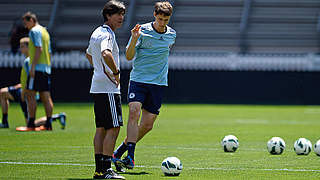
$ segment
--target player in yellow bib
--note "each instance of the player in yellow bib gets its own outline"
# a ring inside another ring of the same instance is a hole
[[[21,127],[21,129],[16,129],[19,131],[35,131],[35,119],[37,103],[35,98],[36,92],[39,92],[42,101],[44,105],[45,110],[47,119],[45,125],[38,130],[52,130],[52,126],[51,124],[52,118],[53,104],[50,93],[50,82],[51,66],[50,57],[51,51],[50,40],[50,36],[46,29],[38,23],[37,17],[34,13],[28,12],[22,16],[25,27],[29,29],[29,39],[30,37],[29,46],[29,50],[30,64],[29,71],[26,84],[26,96],[28,104],[28,112],[29,114],[27,127]]]

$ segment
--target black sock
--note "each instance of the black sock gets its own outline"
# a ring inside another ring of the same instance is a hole
[[[51,121],[52,121],[51,117],[47,117],[46,123],[45,126],[46,128],[51,127],[53,127],[51,125]]]
[[[107,171],[107,170],[111,168],[111,162],[112,156],[104,155],[103,156],[103,166],[102,164],[103,173]]]
[[[8,124],[8,114],[3,114],[2,117],[2,124]]]
[[[132,159],[133,161],[134,159],[134,155],[136,143],[130,142],[127,143],[128,157],[129,155]]]
[[[120,159],[123,154],[127,151],[127,145],[123,142],[116,150],[114,153],[114,156],[119,159]]]
[[[26,101],[20,101],[20,105],[24,114],[24,115],[26,119],[28,118],[28,114],[27,105]]]
[[[95,154],[95,158],[96,170],[95,171],[99,173],[102,172],[103,159],[103,155],[101,154]]]
[[[34,124],[35,118],[28,118],[28,122],[27,127],[35,127],[35,122]]]

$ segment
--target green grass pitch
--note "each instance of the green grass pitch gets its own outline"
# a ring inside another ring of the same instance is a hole
[[[160,114],[151,133],[138,143],[136,149],[136,167],[123,175],[129,180],[142,179],[148,180],[159,179],[178,179],[182,180],[191,179],[301,179],[320,179],[320,157],[315,155],[313,151],[307,156],[297,156],[293,150],[294,141],[301,137],[307,138],[314,144],[320,137],[320,106],[257,106],[235,105],[182,105],[164,104]],[[54,113],[67,112],[67,125],[65,130],[61,130],[59,123],[54,122],[52,132],[16,132],[14,127],[24,125],[22,112],[17,104],[12,104],[9,110],[10,129],[0,129],[0,179],[91,179],[94,171],[93,138],[95,131],[93,116],[93,107],[91,103],[85,104],[55,103]],[[182,173],[177,177],[165,177],[162,173],[160,167],[162,160],[169,156],[175,156],[179,158],[183,165]],[[282,155],[271,155],[267,152],[266,143],[272,136],[278,136],[284,139],[286,143],[286,149]],[[220,144],[223,137],[228,134],[232,134],[238,137],[240,145],[238,150],[234,153],[225,153]],[[126,135],[126,125],[121,129],[117,144],[118,146]],[[123,115],[126,122],[128,113],[127,105],[123,105]],[[39,117],[45,115],[41,104],[36,115]]]

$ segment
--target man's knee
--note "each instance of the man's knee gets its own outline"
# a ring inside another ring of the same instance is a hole
[[[33,96],[29,94],[26,94],[25,96],[28,102],[28,104],[31,104],[32,102],[32,104],[36,103],[36,98]]]
[[[103,128],[96,128],[96,135],[99,136],[105,136],[106,132],[107,131]]]
[[[141,103],[135,102],[131,103],[129,105],[129,112],[131,115],[138,116],[140,114],[141,108]]]
[[[40,95],[41,100],[44,101],[49,101],[51,97],[50,92],[46,91],[41,92],[39,93]]]
[[[111,128],[107,130],[107,133],[111,133],[109,134],[113,136],[118,136],[120,129],[120,127],[113,127],[115,128]]]
[[[114,127],[116,128],[111,128],[107,130],[107,135],[108,139],[112,141],[116,141],[117,138],[120,130],[120,127]]]
[[[26,90],[25,93],[26,97],[30,98],[34,98],[35,100],[36,91],[30,90]]]

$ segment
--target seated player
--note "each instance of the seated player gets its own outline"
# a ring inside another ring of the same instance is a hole
[[[0,100],[2,111],[2,123],[0,123],[0,128],[9,128],[8,117],[8,116],[9,101],[18,102],[20,105],[25,118],[26,124],[28,118],[27,105],[25,100],[21,98],[22,89],[21,88],[21,84],[16,85],[3,88],[0,89]],[[61,113],[57,114],[54,114],[52,118],[53,121],[56,121],[58,119],[61,125],[61,128],[64,129],[66,125],[66,117],[65,113]],[[45,124],[46,118],[47,117],[42,117],[38,119],[35,122],[36,127],[38,127]]]
[[[8,114],[9,100],[19,102],[22,110],[23,111],[26,123],[28,118],[27,104],[25,100],[25,96],[24,95],[26,90],[25,87],[26,82],[27,72],[29,72],[29,61],[28,48],[29,38],[25,37],[20,40],[20,52],[26,56],[26,58],[22,67],[21,76],[21,84],[16,84],[18,85],[2,88],[0,90],[0,101],[2,109],[3,114],[2,119],[2,123],[0,123],[0,128],[9,128],[8,118]],[[62,126],[62,129],[64,129],[66,124],[66,117],[65,113],[61,113],[59,114],[55,114],[53,117],[53,122],[57,119],[59,119]],[[44,124],[46,120],[45,117],[41,117],[43,118],[39,118],[35,123],[35,126],[40,126]],[[18,127],[17,130],[19,129]]]

